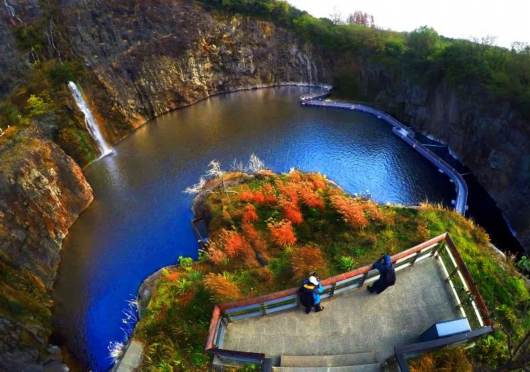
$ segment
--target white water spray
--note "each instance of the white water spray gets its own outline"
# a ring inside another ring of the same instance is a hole
[[[81,92],[75,83],[69,81],[68,86],[75,100],[78,107],[83,113],[85,117],[85,122],[88,130],[98,147],[102,157],[107,155],[112,152],[101,133],[99,129],[98,125],[91,112],[89,107],[84,98]]]

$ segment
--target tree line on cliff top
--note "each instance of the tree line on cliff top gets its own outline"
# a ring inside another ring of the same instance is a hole
[[[278,25],[292,30],[304,39],[327,50],[342,52],[352,52],[383,66],[398,68],[408,72],[410,76],[422,79],[421,83],[434,84],[447,80],[455,86],[481,86],[491,102],[508,102],[522,114],[525,119],[530,119],[530,47],[527,43],[514,42],[511,49],[494,46],[494,38],[488,37],[473,41],[449,39],[438,34],[434,29],[424,26],[410,33],[384,30],[373,27],[373,18],[365,26],[359,22],[342,22],[338,19],[316,18],[303,11],[289,5],[286,1],[264,0],[198,0],[208,8],[244,14],[273,22]]]

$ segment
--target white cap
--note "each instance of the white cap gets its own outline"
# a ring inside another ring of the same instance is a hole
[[[314,276],[310,276],[308,280],[311,284],[316,285],[318,285],[318,281],[316,277]]]

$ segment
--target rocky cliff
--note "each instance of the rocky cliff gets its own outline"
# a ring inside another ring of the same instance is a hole
[[[81,57],[87,67],[105,88],[108,93],[107,101],[113,102],[114,108],[123,114],[130,123],[137,126],[156,116],[176,108],[188,105],[212,95],[235,90],[288,82],[314,83],[323,79],[322,61],[310,45],[302,43],[293,33],[276,27],[269,22],[262,22],[239,16],[225,16],[206,12],[194,2],[185,0],[169,1],[101,1],[61,0],[62,23],[68,29],[69,39],[75,54]]]
[[[530,154],[528,150],[530,146],[530,124],[506,102],[491,102],[483,90],[477,87],[457,86],[444,80],[435,82],[422,82],[421,77],[412,77],[400,70],[381,66],[369,63],[354,56],[342,55],[335,58],[331,68],[336,75],[335,84],[340,85],[345,82],[340,79],[348,79],[348,86],[356,92],[354,98],[370,103],[387,111],[420,132],[435,137],[448,145],[452,153],[476,175],[479,181],[497,203],[516,232],[526,250],[530,250]]]
[[[40,370],[43,364],[53,364],[60,359],[60,350],[48,346],[48,338],[51,332],[51,301],[49,297],[59,263],[61,244],[71,225],[93,199],[92,191],[85,179],[79,166],[54,143],[44,139],[39,131],[29,128],[0,144],[0,248],[0,371]]]

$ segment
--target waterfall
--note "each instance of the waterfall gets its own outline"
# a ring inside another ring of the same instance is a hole
[[[91,111],[82,94],[75,83],[69,81],[68,86],[75,100],[78,107],[83,113],[85,117],[85,123],[89,132],[96,143],[100,152],[102,157],[112,152],[105,140],[100,131],[97,123],[93,116]]]

